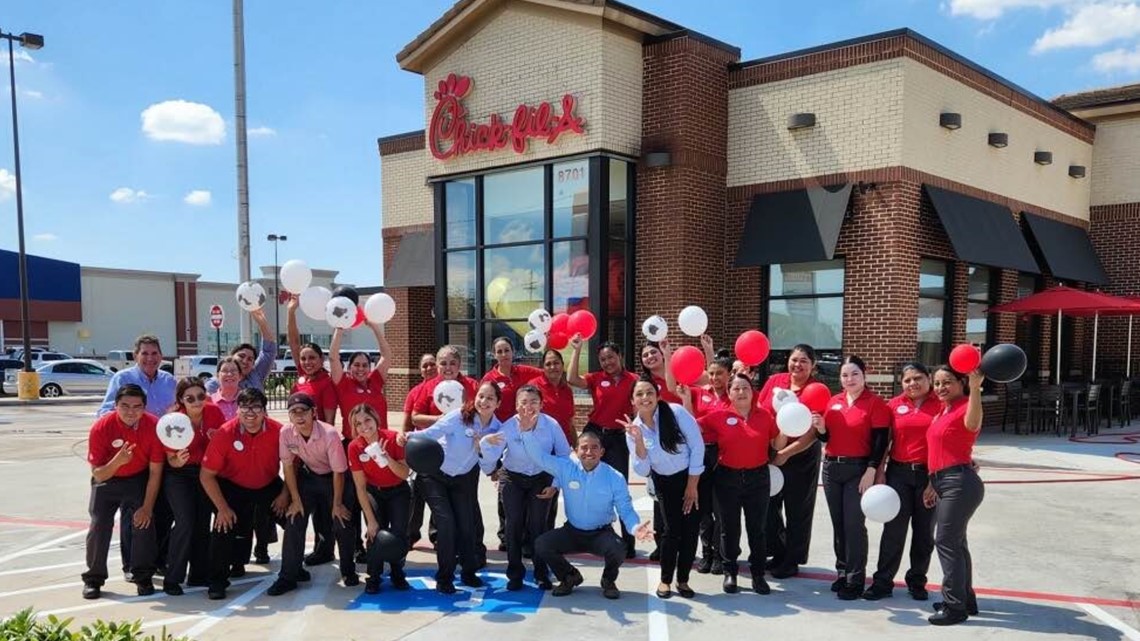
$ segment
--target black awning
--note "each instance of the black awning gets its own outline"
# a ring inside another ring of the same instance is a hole
[[[1021,212],[1040,252],[1043,264],[1055,278],[1064,280],[1077,281],[1094,284],[1108,284],[1108,278],[1086,231],[1080,227],[1064,223],[1026,212]]]
[[[851,193],[851,185],[845,184],[840,186],[820,187],[757,195],[753,198],[735,259],[735,267],[745,267],[827,260],[832,259]]]
[[[1040,271],[1026,242],[1009,208],[998,204],[928,185],[923,185],[960,260],[969,263],[1036,274]]]
[[[384,282],[385,288],[402,287],[435,286],[435,259],[434,234],[431,230],[406,233],[401,237],[399,246],[385,275]]]

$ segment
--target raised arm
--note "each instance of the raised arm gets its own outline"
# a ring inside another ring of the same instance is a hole
[[[393,359],[393,350],[385,335],[380,324],[372,323],[367,323],[374,333],[380,352],[380,357],[372,368],[386,378],[391,363]]]
[[[339,384],[343,377],[344,373],[343,365],[340,356],[340,349],[343,338],[343,330],[337,327],[333,332],[330,345],[329,356],[329,372],[331,380],[335,384]]]
[[[614,507],[619,517],[629,532],[634,532],[640,523],[640,519],[633,505],[632,499],[628,489],[628,485],[625,479],[615,470],[611,477],[611,484]]]
[[[297,324],[297,312],[299,305],[299,299],[297,295],[291,295],[287,307],[287,336],[288,344],[297,373],[301,371],[299,363],[300,355],[300,336]]]
[[[965,427],[972,432],[976,432],[981,429],[983,417],[983,411],[981,393],[981,387],[984,380],[984,376],[981,372],[976,370],[969,375],[969,394],[967,410],[965,418]]]
[[[262,337],[261,349],[252,370],[263,380],[271,371],[275,363],[278,337],[270,326],[263,308],[251,312],[251,317],[257,325]]]
[[[569,367],[567,374],[567,383],[571,386],[583,389],[587,388],[587,383],[585,379],[579,375],[579,369],[580,355],[583,341],[579,335],[575,335],[571,341],[572,351]]]
[[[559,458],[544,450],[532,431],[527,431],[522,433],[521,437],[525,451],[529,457],[546,471],[557,479],[563,472],[562,468],[563,462],[569,462],[569,458]]]

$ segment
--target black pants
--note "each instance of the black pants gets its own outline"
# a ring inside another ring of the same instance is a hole
[[[149,470],[130,477],[114,477],[98,485],[92,481],[89,503],[90,526],[86,536],[86,557],[87,571],[82,574],[83,584],[102,586],[108,577],[107,560],[117,511],[132,512],[143,505]],[[130,570],[136,583],[149,583],[154,575],[157,546],[153,518],[151,524],[144,528],[132,528],[128,555]]]
[[[279,478],[275,478],[266,486],[256,489],[243,488],[225,479],[218,478],[218,482],[227,503],[237,516],[236,524],[230,528],[228,532],[223,532],[213,529],[210,538],[210,585],[215,588],[228,586],[228,576],[232,565],[241,565],[249,558],[252,546],[255,512],[272,516],[271,504],[281,492],[284,482]],[[275,521],[268,522],[276,528]]]
[[[158,492],[153,513],[154,528],[157,547],[155,564],[158,571],[165,572],[168,561],[170,539],[175,518],[173,509],[166,496],[165,492]]]
[[[930,477],[939,498],[935,511],[937,526],[935,541],[943,573],[942,596],[946,607],[958,611],[965,611],[969,605],[977,605],[972,582],[972,561],[967,540],[967,528],[969,521],[984,499],[984,485],[977,473],[967,464],[941,470]]]
[[[566,554],[584,552],[600,556],[604,558],[603,581],[615,581],[625,556],[625,545],[611,526],[593,530],[581,530],[567,523],[560,527],[549,531],[539,537],[535,543],[535,558],[540,558],[547,564],[554,575],[560,581],[565,581],[567,577],[577,572],[565,558]]]
[[[407,530],[407,537],[411,545],[420,540],[427,494],[424,484],[424,475],[416,474],[409,480],[411,508]],[[434,515],[429,518],[428,533],[429,541],[434,544],[437,538],[437,532]]]
[[[558,504],[560,492],[556,491],[554,496],[550,501],[550,506],[547,523],[547,530],[555,529],[558,512]]]
[[[699,537],[701,545],[701,557],[706,558],[714,558],[719,556],[720,525],[715,508],[715,473],[718,463],[718,445],[705,443],[705,472],[701,475],[698,487],[700,524],[699,529]]]
[[[735,576],[738,572],[738,559],[741,552],[741,513],[744,513],[744,528],[748,538],[750,571],[753,576],[763,577],[766,554],[766,518],[770,497],[770,477],[767,465],[746,469],[734,469],[721,465],[715,472],[715,490],[721,528],[721,542],[720,549],[725,574]]]
[[[296,473],[298,490],[304,510],[304,514],[292,517],[284,523],[284,542],[282,548],[282,560],[279,574],[280,578],[297,582],[303,567],[306,534],[309,518],[315,519],[317,514],[324,514],[332,524],[333,533],[339,553],[340,561],[339,567],[342,577],[355,576],[356,572],[354,559],[355,541],[354,531],[350,522],[343,523],[331,517],[334,496],[333,479],[334,472],[324,475],[319,475],[308,472],[303,468],[299,468]]]
[[[666,476],[651,472],[662,517],[661,521],[662,529],[660,544],[660,557],[661,583],[672,584],[675,572],[678,584],[687,584],[696,552],[700,526],[700,513],[695,509],[686,514],[683,510],[684,496],[689,477],[688,469]]]
[[[891,461],[886,469],[886,483],[899,494],[901,504],[899,514],[892,520],[884,525],[880,546],[877,569],[873,578],[874,585],[887,589],[893,588],[893,581],[901,565],[909,525],[911,532],[910,555],[910,567],[904,576],[907,587],[924,588],[927,582],[927,573],[934,547],[934,509],[925,507],[922,496],[929,482],[925,466],[914,468],[910,465]]]
[[[833,528],[833,547],[836,558],[835,566],[839,577],[846,579],[847,585],[863,589],[868,551],[868,539],[864,515],[861,508],[861,495],[858,487],[861,479],[868,468],[866,459],[851,459],[850,462],[825,461],[823,465],[823,478],[825,495]]]
[[[478,563],[476,547],[476,523],[477,485],[480,471],[477,465],[461,476],[450,476],[442,473],[424,476],[427,505],[431,508],[437,527],[437,540],[436,545],[437,565],[436,582],[453,582],[456,565],[457,554],[464,573],[473,573],[477,571]]]
[[[387,530],[404,542],[407,549],[406,529],[411,505],[411,489],[407,483],[401,483],[389,488],[380,488],[369,485],[367,489],[369,502],[377,522],[381,530]],[[383,561],[380,557],[379,547],[374,540],[367,545],[367,571],[370,578],[379,579],[383,571]],[[397,561],[390,562],[390,578],[403,577],[406,555]]]
[[[775,565],[789,566],[807,564],[820,471],[822,445],[818,441],[806,450],[792,457],[780,468],[784,476],[784,487],[770,502],[767,521],[767,539]]]
[[[500,497],[506,516],[507,578],[513,580],[522,580],[525,576],[525,567],[523,561],[523,547],[526,543],[535,541],[548,530],[548,516],[551,499],[540,499],[537,495],[552,483],[552,477],[545,473],[532,475],[510,472],[504,469],[500,478],[501,492]],[[535,581],[549,580],[547,564],[536,554],[533,559]]]
[[[263,553],[268,554],[268,545],[278,542],[277,520],[267,504],[265,506],[259,505],[255,507],[252,533],[256,538],[256,549]],[[254,545],[243,545],[242,549],[246,549],[246,554],[241,558],[242,564],[249,562],[254,549]]]
[[[502,495],[503,481],[502,476],[495,483],[498,523],[497,537],[502,545],[506,545],[507,539],[506,513]],[[500,474],[505,475],[507,470],[501,469]]]
[[[212,504],[201,485],[199,477],[200,469],[198,465],[190,465],[180,468],[166,467],[162,488],[173,515],[173,524],[170,530],[164,584],[179,585],[187,578],[188,564],[190,583],[204,584],[209,578],[209,533]]]
[[[629,452],[624,429],[604,429],[593,423],[588,423],[582,431],[597,434],[604,449],[603,461],[615,469],[628,480],[629,474]],[[621,537],[627,553],[632,553],[635,547],[634,535],[626,530],[624,523],[621,523]]]

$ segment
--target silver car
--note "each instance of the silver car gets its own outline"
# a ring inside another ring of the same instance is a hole
[[[113,374],[111,370],[99,362],[85,359],[69,359],[48,363],[37,368],[39,376],[40,396],[46,398],[52,398],[64,395],[104,393]],[[5,387],[12,390],[16,388],[18,370],[7,370],[5,378]]]

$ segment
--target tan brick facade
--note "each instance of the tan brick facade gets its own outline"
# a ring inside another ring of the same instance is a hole
[[[385,154],[386,149],[381,149],[381,177],[383,217],[382,224],[385,229],[433,223],[434,210],[432,190],[426,181],[429,167],[428,157],[423,145],[423,135],[421,133],[400,141],[405,147],[412,146],[409,141],[419,138],[419,146],[410,150]]]
[[[1140,114],[1098,120],[1090,177],[1092,186],[1091,205],[1095,207],[1140,202],[1140,118]]]

